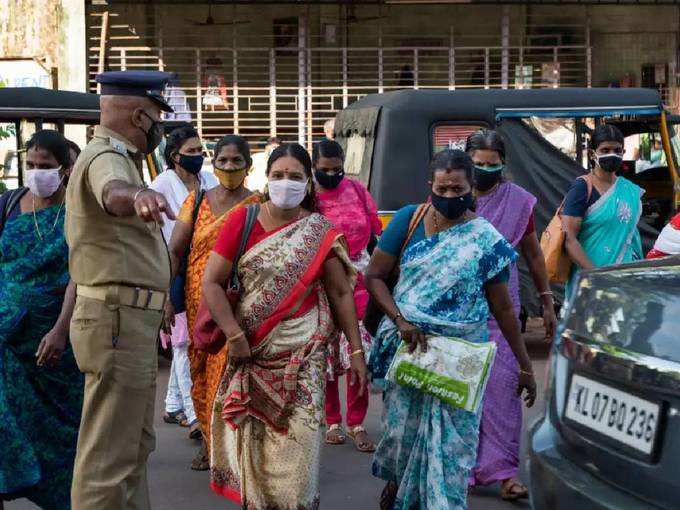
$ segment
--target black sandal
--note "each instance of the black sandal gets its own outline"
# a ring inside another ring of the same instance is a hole
[[[380,501],[380,510],[393,510],[394,505],[398,491],[398,487],[396,483],[390,480],[386,485],[381,494]]]
[[[163,421],[168,424],[182,425],[182,423],[186,423],[187,419],[185,413],[181,410],[174,412],[165,412],[163,416]]]

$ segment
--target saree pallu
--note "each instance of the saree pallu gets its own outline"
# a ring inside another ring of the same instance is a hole
[[[622,177],[618,177],[614,185],[593,204],[588,209],[582,223],[578,238],[587,256],[596,267],[625,263],[643,258],[641,239],[637,226],[642,213],[641,195],[645,192],[639,186]],[[572,265],[571,275],[566,287],[565,296],[569,301],[579,271],[576,266]]]
[[[260,201],[260,194],[253,194],[226,213],[218,217],[214,216],[210,208],[207,197],[203,198],[194,228],[188,261],[185,289],[187,318],[190,333],[193,330],[202,294],[201,285],[206,264],[218,236],[221,227],[230,213],[239,208]],[[226,347],[216,354],[211,354],[195,349],[190,341],[188,348],[192,386],[192,398],[197,418],[200,422],[205,439],[209,437],[210,430],[210,415],[212,402],[226,365]],[[183,205],[178,219],[190,225],[191,223],[196,194],[192,192]]]
[[[250,363],[226,370],[213,405],[211,444],[211,487],[217,493],[239,503],[248,510],[314,510],[319,508],[319,467],[324,425],[324,401],[327,340],[336,332],[328,302],[320,281],[324,262],[332,249],[351,273],[351,266],[339,232],[333,229],[328,221],[317,213],[273,233],[243,255],[237,268],[244,292],[237,307],[237,317],[251,345],[252,357]],[[296,312],[309,293],[317,294],[316,306],[297,317]]]
[[[70,508],[70,491],[82,405],[83,378],[77,366],[69,344],[55,368],[37,367],[35,353],[43,337],[52,329],[59,315],[68,281],[68,251],[63,232],[63,215],[56,206],[36,212],[35,220],[43,236],[42,241],[36,233],[33,214],[24,214],[8,221],[0,239],[0,375],[0,499],[26,497],[44,509],[65,510]]]
[[[461,510],[466,508],[468,479],[477,457],[479,415],[451,406],[432,396],[387,382],[384,405],[384,432],[374,458],[373,475],[398,484],[394,510]],[[459,337],[472,342],[482,342],[488,339],[487,321],[489,314],[484,288],[485,283],[514,261],[517,256],[511,245],[485,220],[478,218],[420,241],[410,244],[402,255],[399,280],[394,292],[394,299],[404,317],[428,334]],[[385,317],[379,327],[370,360],[373,375],[383,379],[400,341],[398,329]]]

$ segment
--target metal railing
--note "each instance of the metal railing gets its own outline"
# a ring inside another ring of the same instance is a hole
[[[268,136],[277,136],[310,146],[313,139],[323,135],[322,124],[343,108],[365,95],[407,88],[424,89],[506,88],[590,86],[590,49],[583,45],[558,46],[400,47],[301,48],[274,49],[270,48],[180,47],[120,46],[108,49],[105,69],[109,70],[158,69],[179,73],[178,87],[185,93],[191,119],[205,138],[214,139],[226,133],[239,133],[254,142]],[[95,46],[90,53],[90,88],[95,91],[94,75],[101,70]],[[217,95],[223,99],[213,106],[207,104],[206,95]],[[209,87],[209,75],[219,78],[216,87]]]

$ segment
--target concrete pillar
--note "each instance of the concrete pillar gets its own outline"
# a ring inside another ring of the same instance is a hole
[[[57,85],[58,89],[82,92],[87,91],[88,74],[87,63],[86,15],[85,0],[60,0],[61,21],[59,27],[58,81]],[[86,128],[82,126],[66,125],[64,135],[83,147],[86,142]]]

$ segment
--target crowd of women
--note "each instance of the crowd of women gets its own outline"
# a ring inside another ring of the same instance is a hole
[[[530,407],[536,398],[536,378],[519,330],[518,252],[524,257],[542,303],[546,338],[553,338],[556,326],[554,304],[534,220],[535,197],[504,177],[505,149],[499,133],[483,129],[469,137],[465,151],[446,150],[435,155],[423,176],[432,190],[424,204],[407,205],[396,213],[384,232],[373,199],[362,183],[345,176],[343,149],[328,138],[315,145],[311,156],[298,144],[278,145],[267,160],[265,192],[251,192],[244,184],[253,159],[247,141],[236,135],[225,136],[215,145],[211,172],[204,171],[203,145],[198,133],[188,124],[169,134],[164,153],[168,168],[152,184],[176,211],[177,221],[166,221],[162,229],[170,250],[173,280],[160,339],[174,350],[163,420],[189,428],[189,436],[202,442],[191,468],[210,471],[211,490],[249,509],[311,510],[320,507],[319,470],[323,442],[336,446],[350,438],[359,452],[374,452],[373,475],[386,481],[379,503],[381,509],[464,509],[470,487],[500,483],[503,500],[527,498],[527,488],[518,480],[522,400]],[[26,145],[26,187],[0,197],[0,402],[0,501],[26,497],[45,509],[70,509],[69,495],[84,383],[67,342],[72,298],[63,228],[64,193],[77,148],[55,131],[37,132]],[[638,225],[641,189],[616,174],[622,162],[623,136],[615,127],[604,125],[594,130],[591,146],[592,172],[575,181],[565,198],[562,214],[573,277],[581,269],[628,261],[642,257]],[[412,351],[426,351],[430,336],[457,337],[473,343],[494,341],[497,351],[480,411],[463,410],[426,393],[387,381],[387,370],[402,342]],[[369,405],[368,378],[383,388],[383,434],[375,445],[362,425]],[[383,316],[373,338],[364,325],[370,297]],[[339,379],[347,374],[345,431],[340,403]]]

